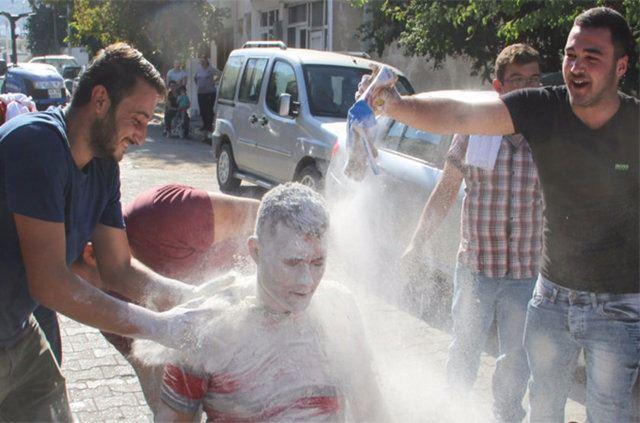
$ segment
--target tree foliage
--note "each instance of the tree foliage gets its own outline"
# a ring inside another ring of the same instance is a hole
[[[60,52],[60,48],[65,45],[65,41],[67,34],[67,21],[66,17],[67,9],[67,3],[63,1],[45,0],[28,0],[32,10],[32,15],[28,17],[25,26],[28,32],[27,39],[28,49],[35,55],[56,54]]]
[[[367,8],[372,19],[359,28],[361,39],[370,42],[370,51],[377,51],[379,55],[392,42],[397,41],[407,55],[424,57],[439,66],[447,56],[466,55],[472,59],[474,74],[480,74],[486,81],[491,78],[496,54],[506,45],[518,42],[526,42],[538,49],[543,57],[543,71],[557,71],[561,69],[562,53],[568,33],[576,16],[583,11],[594,6],[608,6],[617,10],[627,18],[637,42],[640,42],[640,2],[635,0],[431,0],[351,0],[353,5]],[[636,61],[628,73],[625,83],[628,88],[637,92],[638,82],[638,66]]]
[[[74,43],[86,46],[92,56],[100,49],[114,42],[121,41],[127,42],[139,49],[154,64],[161,66],[171,63],[175,58],[186,58],[198,52],[207,51],[208,47],[222,27],[222,21],[227,11],[212,6],[205,0],[158,0],[152,1],[126,0],[74,0],[74,10],[72,24],[72,39]]]

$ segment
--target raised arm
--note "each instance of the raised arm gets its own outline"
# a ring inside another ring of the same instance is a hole
[[[456,133],[490,135],[504,135],[514,133],[515,131],[510,114],[506,106],[500,98],[486,93],[454,91],[442,91],[423,93],[412,96],[399,96],[393,87],[380,94],[384,103],[382,107],[383,113],[410,126],[426,131],[443,134],[452,134]]]
[[[370,88],[370,92],[366,94],[369,86],[373,80],[378,68],[373,66],[373,74],[363,76],[356,93],[356,99],[365,93],[368,103],[379,112],[410,126],[426,131],[443,134],[456,134],[507,135],[515,132],[509,111],[506,106],[495,92],[463,91],[438,91],[422,93],[410,96],[400,96],[395,87],[396,79],[382,82]]]
[[[101,277],[106,287],[126,297],[144,304],[148,304],[157,310],[165,310],[183,302],[195,294],[194,287],[175,280],[159,275],[131,256],[126,234],[124,230],[100,224],[96,228],[92,238],[97,262]]]

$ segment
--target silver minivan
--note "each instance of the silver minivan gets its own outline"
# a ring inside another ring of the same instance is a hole
[[[219,87],[215,109],[216,119],[212,145],[217,164],[217,178],[222,191],[233,191],[245,180],[267,188],[283,182],[295,180],[318,189],[322,187],[332,150],[338,139],[345,136],[347,113],[354,101],[354,96],[362,76],[370,72],[370,66],[379,63],[360,57],[324,51],[288,48],[282,43],[246,43],[246,47],[232,51],[226,63]],[[402,73],[394,69],[399,74],[398,89],[403,94],[413,93],[413,89]]]

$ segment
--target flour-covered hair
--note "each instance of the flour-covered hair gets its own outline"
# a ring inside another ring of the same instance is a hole
[[[266,234],[273,234],[278,222],[305,235],[310,235],[320,238],[325,234],[329,224],[329,218],[324,199],[316,191],[302,184],[292,182],[277,186],[264,195],[258,211],[255,233],[259,239]]]

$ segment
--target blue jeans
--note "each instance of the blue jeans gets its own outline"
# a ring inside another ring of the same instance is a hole
[[[499,342],[499,353],[492,382],[494,415],[498,421],[521,421],[526,414],[522,406],[522,400],[526,391],[529,372],[526,356],[523,346],[523,333],[527,306],[532,294],[535,278],[521,279],[499,278],[490,278],[474,273],[462,266],[457,267],[454,282],[454,293],[452,309],[453,331],[453,340],[450,346],[447,364],[447,381],[452,388],[464,392],[469,391],[474,383],[476,378],[481,355],[494,319],[496,318]]]
[[[623,423],[631,421],[632,388],[637,377],[640,360],[640,294],[612,294],[577,291],[564,288],[539,275],[532,300],[529,305],[525,333],[525,343],[532,374],[530,385],[530,422],[564,422],[564,409],[570,386],[571,377],[578,354],[582,348],[585,354],[587,378],[587,420],[592,423],[599,422],[610,422]]]

